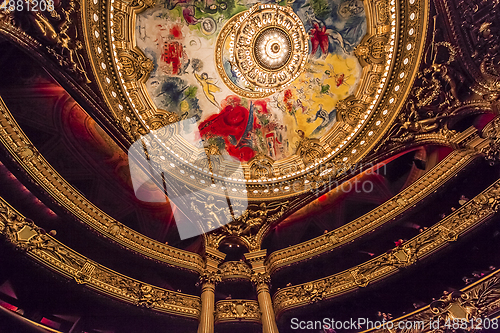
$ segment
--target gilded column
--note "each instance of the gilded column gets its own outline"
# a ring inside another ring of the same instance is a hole
[[[263,333],[279,333],[276,322],[273,307],[272,301],[269,289],[270,276],[266,273],[258,273],[253,276],[252,281],[255,283],[256,287],[259,305],[261,313],[262,322],[263,328]]]
[[[200,320],[198,329],[197,333],[214,333],[214,324],[215,302],[215,287],[216,283],[220,281],[220,277],[216,273],[212,272],[208,272],[203,274],[200,278],[202,286],[201,297],[201,309]]]
[[[279,333],[277,326],[271,297],[269,289],[270,277],[266,270],[266,267],[264,263],[266,256],[266,250],[261,250],[248,253],[245,254],[245,256],[252,266],[254,273],[252,277],[252,281],[255,285],[262,319],[263,333]]]
[[[201,292],[201,308],[200,321],[197,333],[214,333],[215,302],[215,287],[217,283],[221,281],[220,275],[218,273],[218,265],[225,259],[225,254],[215,249],[210,248],[206,248],[206,271],[200,276]]]

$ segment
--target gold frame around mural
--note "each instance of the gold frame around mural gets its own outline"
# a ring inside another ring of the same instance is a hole
[[[308,186],[303,186],[306,176],[315,166],[326,161],[353,165],[360,162],[380,141],[395,119],[409,91],[418,70],[427,31],[429,4],[424,0],[376,0],[364,2],[367,16],[367,34],[354,52],[364,67],[358,88],[355,94],[338,103],[338,121],[333,129],[318,141],[320,152],[313,163],[307,163],[303,156],[296,155],[280,161],[272,161],[268,177],[263,179],[252,179],[251,163],[243,165],[244,174],[241,178],[225,180],[238,189],[245,183],[249,200],[267,200],[297,195],[311,190]],[[145,90],[144,83],[148,75],[149,61],[135,45],[135,16],[155,3],[149,0],[136,0],[132,2],[121,0],[87,0],[82,2],[85,42],[95,77],[113,117],[127,134],[131,142],[153,129],[152,124],[168,124],[175,120],[169,113],[156,109]],[[187,160],[198,155],[184,140],[175,138],[168,143],[173,152],[164,155],[173,160],[178,160],[180,156]],[[120,56],[125,56],[134,70],[126,75],[121,68]],[[294,192],[282,190],[287,182],[302,184],[301,188],[296,187]],[[279,191],[264,191],[271,184]]]

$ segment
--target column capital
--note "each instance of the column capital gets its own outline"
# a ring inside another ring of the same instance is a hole
[[[258,288],[262,286],[263,285],[268,286],[270,283],[271,279],[269,274],[267,273],[254,273],[251,278],[251,280],[257,287]]]
[[[203,285],[207,284],[211,284],[215,285],[221,281],[220,273],[219,275],[218,272],[209,270],[207,270],[201,274],[199,278],[199,282]]]

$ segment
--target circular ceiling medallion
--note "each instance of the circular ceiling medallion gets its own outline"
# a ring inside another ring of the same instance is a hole
[[[235,16],[225,24],[218,37],[216,51],[216,63],[219,74],[230,89],[241,96],[252,98],[260,98],[269,96],[289,85],[304,71],[309,52],[308,41],[308,35],[298,15],[294,13],[291,7],[285,7],[277,5],[258,4]]]

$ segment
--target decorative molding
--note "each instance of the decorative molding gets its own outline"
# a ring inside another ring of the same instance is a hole
[[[222,280],[234,280],[239,279],[250,280],[252,276],[252,270],[245,262],[241,261],[229,261],[224,263],[219,267],[220,275]]]
[[[362,332],[365,333],[416,333],[433,332],[431,326],[445,328],[446,322],[451,323],[450,327],[453,327],[453,320],[463,320],[468,322],[467,329],[472,332],[481,331],[472,328],[471,323],[479,328],[481,322],[485,319],[491,316],[496,316],[500,310],[500,298],[498,297],[500,293],[500,270],[498,270],[469,286],[461,290],[450,293],[446,293],[441,297],[430,304],[412,313],[393,320],[393,329],[389,330],[385,329],[373,329]],[[423,327],[403,328],[399,328],[398,323],[404,321],[419,322],[423,323]]]
[[[362,116],[364,112],[363,112],[367,105],[360,100],[355,98],[354,96],[351,96],[341,101],[337,105],[337,119],[346,123],[350,125],[350,126],[354,126],[358,123]]]
[[[456,239],[492,216],[497,212],[500,204],[500,179],[473,199],[467,202],[453,213],[417,236],[390,251],[367,262],[350,269],[325,278],[294,286],[283,288],[274,295],[274,308],[277,315],[287,310],[306,305],[319,300],[330,299],[383,279],[398,272],[398,270],[426,257],[444,247],[450,242]]]
[[[388,222],[428,196],[463,169],[475,159],[479,156],[479,152],[471,150],[464,150],[453,152],[431,170],[423,177],[419,178],[416,182],[404,190],[375,209],[347,224],[325,234],[308,241],[273,252],[269,257],[266,263],[268,270],[271,274],[284,267],[316,256],[325,254],[330,251],[370,232],[374,229]]]
[[[231,216],[225,216],[220,218],[224,220],[227,219],[232,221],[211,232],[204,234],[204,238],[207,246],[213,248],[217,248],[222,240],[227,237],[237,237],[246,243],[250,251],[256,251],[260,249],[262,240],[265,233],[269,228],[271,224],[279,220],[283,215],[289,205],[289,201],[275,201],[277,202],[266,203],[264,202],[259,205],[252,204],[248,205],[248,209],[242,212],[238,218],[232,220]],[[232,210],[237,212],[237,206],[233,204]],[[206,218],[200,215],[201,219]],[[231,213],[226,211],[226,214]]]
[[[322,160],[326,153],[325,149],[321,143],[319,139],[312,139],[305,137],[305,133],[301,130],[298,130],[299,137],[299,141],[296,149],[296,153],[301,159],[303,163],[306,167],[318,162]],[[336,107],[339,108],[339,106]]]
[[[25,251],[28,256],[50,269],[68,278],[75,279],[77,283],[82,284],[89,288],[106,295],[134,305],[150,308],[155,311],[162,312],[185,317],[198,318],[201,310],[201,303],[200,298],[156,287],[125,276],[96,263],[67,247],[36,226],[34,222],[24,217],[16,211],[0,197],[0,234],[19,250]]]
[[[216,303],[215,308],[215,323],[230,322],[261,322],[261,314],[258,302],[254,300],[221,300]]]
[[[6,8],[1,10],[0,17],[0,30],[5,32],[9,31],[17,36],[25,35],[37,41],[40,45],[39,52],[43,52],[51,57],[56,64],[66,71],[83,84],[87,84],[91,83],[88,76],[88,70],[86,67],[83,56],[83,51],[84,46],[80,40],[78,27],[74,26],[77,21],[80,14],[80,7],[78,2],[74,0],[65,0],[58,3],[50,2],[46,2],[46,10],[25,10],[21,11],[16,1],[16,10],[9,10],[10,4],[5,2]],[[37,5],[30,1],[32,8],[37,8]],[[23,7],[28,5],[23,3],[21,7]]]
[[[59,205],[67,210],[79,220],[104,236],[131,250],[158,261],[174,266],[198,272],[202,272],[204,265],[203,259],[198,254],[178,249],[164,244],[147,237],[122,224],[105,213],[92,203],[75,189],[62,177],[57,172],[36,149],[14,119],[0,97],[0,141],[20,166],[32,177],[33,181],[46,191]]]

